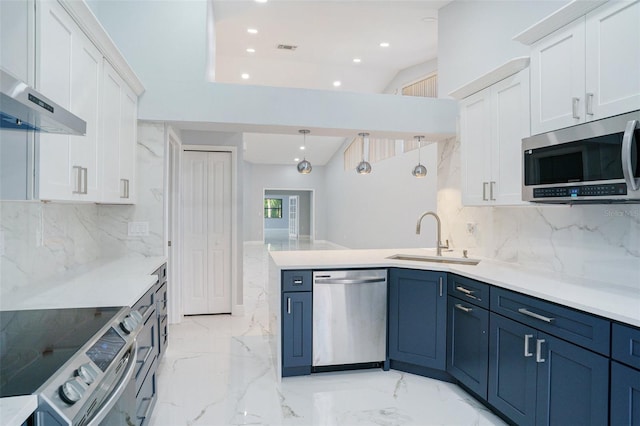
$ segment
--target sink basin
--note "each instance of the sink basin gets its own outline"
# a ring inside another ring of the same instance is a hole
[[[477,259],[465,258],[459,258],[436,256],[411,255],[409,254],[396,254],[386,258],[388,259],[423,262],[444,263],[453,264],[472,265],[476,265],[481,261]]]

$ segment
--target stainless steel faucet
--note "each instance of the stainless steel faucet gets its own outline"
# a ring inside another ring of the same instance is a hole
[[[427,211],[420,216],[417,222],[416,229],[416,234],[420,234],[421,228],[421,223],[422,219],[426,216],[433,216],[437,223],[437,256],[442,256],[442,249],[449,249],[448,240],[447,240],[445,245],[442,244],[441,239],[441,221],[439,217],[436,213],[431,211]]]

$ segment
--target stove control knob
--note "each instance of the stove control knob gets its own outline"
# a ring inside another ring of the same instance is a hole
[[[134,331],[138,324],[138,322],[134,319],[128,315],[127,315],[120,324],[120,328],[127,334],[129,334]]]
[[[96,380],[97,374],[95,370],[89,363],[81,365],[76,371],[76,374],[85,384],[90,385]]]
[[[79,401],[82,397],[85,391],[85,389],[80,385],[76,379],[71,379],[66,382],[60,386],[59,391],[59,395],[64,402],[70,405],[72,405]]]

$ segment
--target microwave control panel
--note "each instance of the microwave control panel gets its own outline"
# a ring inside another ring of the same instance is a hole
[[[595,197],[601,197],[627,195],[627,186],[623,183],[616,184],[585,185],[577,186],[550,187],[540,188],[533,188],[533,196],[535,199],[542,198],[566,198]]]

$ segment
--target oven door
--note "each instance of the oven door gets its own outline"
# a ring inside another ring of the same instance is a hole
[[[134,344],[134,350],[128,361],[125,372],[111,394],[105,401],[101,407],[87,424],[87,426],[131,426],[136,424],[136,395],[135,374],[138,348],[136,341]]]

